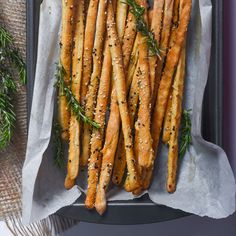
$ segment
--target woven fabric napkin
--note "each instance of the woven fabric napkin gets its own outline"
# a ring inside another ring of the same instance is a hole
[[[25,227],[21,224],[21,211],[22,207],[21,202],[21,190],[22,168],[25,157],[26,144],[27,138],[27,108],[26,97],[27,93],[26,88],[19,86],[18,91],[14,96],[14,102],[17,118],[14,134],[12,141],[8,148],[0,153],[0,220],[5,220],[13,235],[21,235],[48,236],[57,234],[63,231],[77,223],[76,221],[57,216],[51,216],[47,219],[32,225]],[[19,48],[21,54],[24,59],[26,58],[26,0],[0,0],[0,25],[5,27],[11,34],[14,38],[16,47]]]

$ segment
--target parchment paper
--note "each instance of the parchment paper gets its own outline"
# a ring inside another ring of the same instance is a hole
[[[158,154],[154,176],[151,187],[148,192],[151,200],[158,204],[164,205],[202,216],[208,216],[214,218],[224,218],[235,212],[235,196],[236,188],[234,176],[225,153],[221,148],[202,139],[201,134],[201,116],[203,95],[207,79],[210,59],[211,37],[212,6],[210,0],[193,0],[193,6],[188,34],[187,53],[187,69],[184,107],[192,110],[192,131],[193,145],[180,163],[177,189],[174,194],[168,194],[165,189],[167,156],[167,148],[162,145]],[[65,206],[72,204],[86,188],[86,181],[79,181],[80,185],[73,188],[69,191],[65,190],[63,185],[65,174],[53,164],[52,147],[50,143],[55,94],[54,82],[55,64],[58,60],[59,50],[59,39],[61,7],[61,1],[44,0],[41,7],[37,66],[33,101],[30,122],[28,140],[26,159],[23,170],[23,219],[25,223],[33,222],[44,218]],[[134,195],[114,187],[108,192],[109,200],[123,200],[132,199]]]

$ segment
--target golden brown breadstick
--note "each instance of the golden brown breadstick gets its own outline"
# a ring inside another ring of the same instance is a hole
[[[180,4],[180,0],[175,0],[174,4],[173,15],[173,24],[176,25],[176,29],[178,25],[177,25],[179,21],[179,16]]]
[[[87,208],[93,208],[94,206],[95,199],[98,180],[98,176],[100,171],[101,163],[101,158],[100,151],[102,147],[103,140],[104,134],[104,130],[105,118],[107,106],[110,87],[111,74],[111,70],[112,66],[109,46],[108,44],[108,40],[106,40],[102,70],[97,99],[97,103],[96,107],[94,120],[101,125],[101,129],[93,129],[92,137],[91,142],[91,147],[88,176],[88,190],[85,204]]]
[[[117,3],[116,21],[117,28],[117,32],[119,36],[120,41],[122,42],[124,34],[125,25],[127,14],[128,6],[126,3],[125,5],[123,1],[118,0]]]
[[[182,110],[183,90],[184,86],[185,68],[185,48],[183,48],[177,68],[177,69],[173,85],[172,111],[171,118],[171,131],[169,144],[168,161],[167,182],[166,187],[168,192],[171,193],[175,191],[176,189],[176,177],[177,171],[178,149],[178,140],[179,130],[181,118]]]
[[[169,44],[171,30],[173,17],[173,14],[174,0],[165,0],[164,11],[163,21],[163,25],[161,34],[160,47],[162,51],[162,60],[159,60],[157,64],[155,75],[155,81],[152,96],[152,107],[154,107],[156,99],[158,89],[163,67],[163,65],[165,61],[167,51]]]
[[[87,14],[85,32],[85,39],[86,39],[84,43],[83,62],[83,75],[81,91],[81,103],[83,107],[85,105],[86,95],[88,90],[89,82],[92,70],[92,53],[94,42],[95,33],[96,23],[98,8],[98,4],[99,0],[90,0]]]
[[[135,117],[135,116],[137,113],[138,104],[139,92],[139,84],[141,77],[140,63],[138,62],[136,67],[135,72],[133,76],[133,79],[130,88],[128,100],[128,104],[130,113],[130,117],[132,126],[134,125]]]
[[[65,179],[64,186],[65,188],[69,190],[70,189],[75,185],[75,179],[71,180],[73,179],[70,179],[68,175],[67,175]]]
[[[162,27],[162,23],[164,4],[165,0],[155,0],[154,3],[152,13],[152,20],[150,24],[151,24],[151,29],[153,32],[155,36],[155,38],[158,44],[160,44],[161,31]],[[159,60],[157,56],[153,56],[149,58],[150,72],[151,90],[151,94],[153,94],[155,85],[155,76],[156,64],[157,64]]]
[[[170,94],[168,100],[166,111],[164,119],[163,130],[162,139],[163,143],[167,144],[169,142],[170,134],[171,130],[170,129],[171,118],[172,108],[172,94],[173,92],[171,88]]]
[[[124,138],[122,133],[121,131],[120,135],[116,154],[113,173],[112,180],[114,184],[119,185],[121,184],[125,171],[126,163],[126,158],[124,142]],[[134,121],[137,109],[138,101],[139,88],[138,83],[140,74],[139,67],[137,64],[131,85],[128,99],[129,115],[130,113],[131,127],[135,126],[134,125]]]
[[[75,0],[62,0],[62,23],[61,38],[60,47],[61,45],[60,54],[60,62],[63,67],[65,71],[64,81],[68,86],[70,82],[70,77],[71,55],[72,48],[73,28],[73,24],[74,10]],[[58,114],[59,122],[62,129],[62,139],[67,140],[69,139],[69,132],[70,112],[65,95],[63,91],[59,91],[59,95]]]
[[[84,0],[83,0],[78,4],[75,18],[74,45],[72,56],[72,77],[71,88],[72,92],[75,96],[78,101],[80,100],[80,91],[82,76],[83,51],[84,39]],[[72,180],[76,178],[78,174],[79,168],[80,146],[80,126],[76,116],[72,112],[70,122],[70,129],[69,136],[70,134],[69,152],[67,168],[68,177]]]
[[[167,105],[167,109],[165,115],[163,129],[163,133],[162,140],[165,144],[166,143],[169,141],[170,133],[170,129],[171,113],[172,95],[172,90],[171,90],[168,101]],[[179,6],[180,0],[175,0],[174,2],[173,17],[172,23],[173,21],[172,27],[170,39],[168,44],[167,45],[169,44],[169,48],[171,48],[173,45],[176,39],[176,34],[178,26],[179,20]],[[160,77],[160,74],[161,72],[159,67],[158,75],[156,75]]]
[[[131,12],[129,12],[127,18],[127,25],[126,23],[124,35],[122,48],[123,56],[124,67],[126,71],[130,61],[130,58],[133,46],[135,47],[134,43],[135,43],[136,34],[136,30],[135,17]]]
[[[152,166],[148,169],[144,169],[145,173],[142,177],[142,190],[145,190],[149,188],[151,182],[152,176],[154,165]]]
[[[149,9],[148,10],[148,19],[149,25],[151,25],[153,17],[153,9],[151,8]]]
[[[161,47],[163,51],[164,49],[164,57],[166,54],[166,52],[168,48],[170,38],[171,28],[172,28],[173,14],[174,0],[165,0],[164,14],[163,23],[163,29],[161,35]]]
[[[166,144],[169,140],[170,136],[170,131],[171,113],[172,95],[172,89],[168,100],[167,108],[164,120],[163,133],[162,141]],[[171,34],[169,45],[169,49],[170,48],[173,46],[176,39],[176,34],[178,26],[179,20],[180,1],[181,0],[176,0],[174,3],[173,18],[173,22]]]
[[[125,68],[129,67],[128,68],[128,69],[126,73],[127,81],[127,91],[128,91],[130,86],[133,79],[133,76],[135,72],[138,61],[138,41],[136,36],[135,42],[133,46],[132,52],[130,57],[130,61],[125,64],[124,65]],[[123,45],[125,45],[124,43]],[[124,56],[124,53],[123,54]]]
[[[119,109],[120,116],[122,123],[122,129],[124,137],[124,141],[126,150],[126,158],[129,180],[129,189],[132,191],[140,186],[139,177],[136,168],[136,162],[134,157],[133,148],[133,141],[131,131],[131,127],[127,101],[126,94],[127,94],[126,89],[125,75],[123,66],[121,46],[119,40],[116,30],[116,26],[114,23],[114,15],[111,3],[109,3],[108,14],[108,23],[107,25],[110,48],[114,73],[115,76],[114,81]]]
[[[94,113],[94,109],[96,102],[97,92],[99,83],[99,79],[101,74],[102,64],[102,55],[104,40],[106,18],[107,14],[106,15],[107,5],[107,0],[100,0],[99,3],[97,18],[96,25],[96,30],[93,51],[93,69],[88,90],[86,97],[85,114],[88,118],[93,119]],[[90,141],[92,130],[91,126],[88,124],[84,124],[83,127],[82,147],[81,162],[84,167],[87,164],[89,156],[90,150]]]
[[[140,79],[138,84],[139,86],[139,105],[138,116],[135,127],[136,132],[135,136],[137,137],[138,145],[138,152],[136,157],[138,161],[139,166],[143,168],[148,168],[152,165],[154,157],[153,158],[152,139],[150,129],[150,119],[151,119],[150,115],[151,109],[150,111],[151,105],[151,88],[149,74],[148,48],[148,46],[143,36],[138,32],[139,42],[139,63]],[[145,19],[147,23],[147,8],[146,4],[147,4],[145,0],[141,0],[140,5],[146,9]]]
[[[136,130],[138,130],[138,162],[141,167],[148,168],[152,165],[154,157],[152,156],[154,155],[152,147],[152,139],[150,131],[150,122],[151,116],[150,118],[151,98],[151,91],[150,87],[149,72],[148,55],[147,46],[146,42],[142,42],[139,47],[139,64],[140,72],[139,95],[139,106],[138,117],[137,122],[135,126]]]

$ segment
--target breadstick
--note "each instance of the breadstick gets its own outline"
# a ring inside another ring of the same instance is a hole
[[[161,35],[161,47],[163,51],[164,49],[164,57],[166,56],[166,52],[168,48],[170,38],[171,28],[172,28],[173,14],[174,0],[165,0],[164,14],[163,23],[163,29]]]
[[[75,21],[74,44],[72,60],[72,77],[71,88],[72,92],[75,96],[78,101],[80,100],[80,91],[82,76],[82,66],[83,60],[82,62],[84,39],[84,0],[82,0],[79,5],[78,3]],[[79,122],[72,112],[70,122],[70,129],[69,136],[70,134],[69,152],[67,168],[68,177],[72,180],[76,178],[78,174],[79,168],[80,146],[80,126]]]
[[[153,17],[153,9],[151,8],[149,9],[148,10],[148,19],[149,25],[151,25]]]
[[[129,11],[127,18],[127,23],[125,27],[125,30],[124,35],[122,48],[123,56],[124,67],[126,71],[130,61],[130,58],[133,46],[136,47],[134,46],[136,35],[136,31],[135,16],[130,12]]]
[[[180,4],[180,0],[175,0],[174,4],[173,15],[173,24],[176,25],[176,29],[178,25],[177,25],[179,21],[179,16]]]
[[[117,185],[120,185],[124,175],[126,164],[126,158],[124,142],[124,138],[122,132],[120,134],[117,151],[116,154],[114,167],[112,179],[113,183]],[[138,85],[139,77],[140,75],[139,66],[137,65],[130,88],[130,90],[128,100],[129,111],[131,123],[131,127],[133,127],[134,123],[134,121],[137,109],[138,101],[139,86]]]
[[[67,175],[65,179],[64,186],[67,190],[71,189],[75,184],[75,179],[71,180],[73,179],[70,179],[68,175]]]
[[[73,0],[62,0],[62,25],[61,38],[60,47],[61,45],[60,54],[60,62],[63,67],[65,71],[64,81],[68,86],[70,82],[70,77],[71,55],[72,48],[73,28],[73,21],[74,7],[75,1]],[[58,109],[58,117],[60,125],[62,129],[62,139],[67,140],[69,139],[69,131],[70,113],[67,102],[67,100],[63,91],[59,91],[59,95],[58,100],[59,100]]]
[[[94,205],[98,180],[98,176],[100,171],[101,162],[101,158],[100,151],[102,147],[103,138],[104,134],[104,130],[105,118],[107,106],[110,87],[111,70],[112,66],[109,46],[108,44],[108,40],[106,40],[102,70],[97,99],[97,103],[95,111],[95,115],[94,120],[101,125],[101,129],[93,129],[91,141],[91,150],[88,175],[88,190],[85,204],[87,208],[93,209]]]
[[[174,44],[176,39],[176,33],[179,25],[180,11],[180,0],[175,0],[174,3],[173,10],[172,25],[168,26],[166,27],[167,31],[163,32],[162,37],[162,43],[163,47],[167,48],[166,49],[164,52],[164,56],[166,57],[166,53],[168,52],[168,48],[169,46],[169,50]],[[169,24],[170,20],[170,19],[168,16],[165,22],[167,23],[165,25]],[[168,27],[171,27],[171,31],[170,32],[170,28]],[[169,35],[171,37],[168,39]],[[163,43],[163,42],[167,42],[165,43]],[[166,38],[165,36],[166,34]]]
[[[169,141],[170,135],[170,130],[171,114],[172,94],[172,90],[171,90],[167,106],[167,109],[164,120],[163,135],[162,140],[165,144],[166,143]],[[173,18],[173,22],[171,34],[169,45],[169,49],[170,48],[173,46],[176,39],[176,34],[178,26],[179,20],[180,1],[181,0],[176,0],[174,4],[174,8],[173,13],[174,11]]]
[[[120,0],[118,0],[117,3],[116,21],[117,28],[117,32],[119,36],[120,41],[122,42],[124,34],[125,24],[127,15],[128,5],[126,4],[124,4],[124,2]]]
[[[164,4],[165,0],[154,0],[154,3],[152,13],[151,29],[153,32],[155,36],[155,38],[158,44],[160,44],[161,31],[162,27],[162,23]],[[154,92],[155,83],[155,75],[156,65],[158,62],[159,61],[157,56],[153,56],[149,58],[150,72],[151,90],[151,94],[155,93]]]
[[[110,46],[110,50],[112,59],[112,63],[115,77],[114,80],[119,108],[120,116],[122,123],[122,128],[124,137],[124,141],[126,149],[126,155],[127,167],[130,180],[129,181],[131,191],[139,187],[140,186],[138,174],[136,170],[135,160],[133,150],[133,143],[131,131],[130,117],[129,117],[127,101],[126,96],[126,89],[125,76],[122,59],[122,52],[121,47],[118,36],[116,30],[116,26],[114,20],[114,15],[112,6],[110,1],[109,3],[108,10],[108,20],[107,24],[108,36]],[[96,207],[97,211],[101,214],[105,210],[106,206],[106,200],[107,199],[103,198]],[[104,196],[107,185],[102,186],[99,184],[98,192],[99,196]],[[107,178],[107,174],[103,175],[110,181],[110,178]],[[110,176],[112,174],[107,172]],[[102,181],[105,183],[107,181]]]
[[[96,102],[97,92],[99,83],[99,79],[101,74],[102,64],[102,55],[105,29],[106,17],[107,4],[107,0],[100,0],[99,3],[97,19],[96,24],[96,29],[94,45],[93,50],[93,71],[91,77],[87,95],[86,96],[85,115],[91,119],[93,119],[94,109]],[[87,124],[84,124],[83,127],[82,148],[81,162],[84,167],[87,164],[89,156],[90,150],[90,141],[92,130],[91,126]]]
[[[83,53],[83,75],[81,91],[81,103],[83,107],[85,104],[87,91],[88,91],[89,82],[92,71],[92,53],[94,42],[95,33],[96,23],[98,8],[98,4],[99,0],[90,0],[87,14],[85,32],[84,52]],[[83,165],[83,162],[80,163]]]
[[[171,119],[172,107],[172,94],[173,92],[171,88],[170,94],[168,100],[166,111],[164,119],[163,131],[162,138],[163,143],[167,144],[169,141],[171,131],[170,128]]]
[[[165,0],[164,11],[163,22],[163,26],[161,34],[160,47],[162,50],[162,60],[158,61],[156,69],[155,78],[155,82],[152,95],[152,107],[154,107],[156,99],[158,89],[163,67],[166,57],[166,55],[169,44],[171,29],[173,17],[173,14],[174,0]]]
[[[177,68],[176,74],[173,85],[172,111],[171,118],[171,131],[169,144],[168,161],[167,182],[166,187],[168,192],[171,193],[175,191],[176,189],[176,177],[177,171],[178,149],[178,140],[179,130],[181,118],[182,110],[183,90],[184,86],[185,66],[185,48],[183,48]]]
[[[162,140],[165,144],[166,143],[169,141],[170,134],[170,130],[171,112],[171,107],[172,101],[171,103],[172,94],[172,90],[171,90],[167,105],[167,109],[165,115],[164,121],[163,132]],[[169,42],[169,47],[170,49],[173,45],[176,39],[176,34],[178,26],[179,20],[179,6],[180,0],[175,0],[174,2],[173,17],[172,23],[173,21],[172,27],[171,34]],[[160,74],[161,72],[159,67],[158,75],[156,76],[160,77]]]
[[[139,46],[139,68],[140,72],[139,89],[139,105],[138,118],[136,122],[135,128],[138,132],[137,131],[138,145],[138,162],[140,167],[148,168],[152,165],[154,157],[153,158],[152,139],[150,129],[150,119],[151,119],[150,115],[151,109],[150,111],[151,105],[151,88],[149,74],[148,48],[148,46],[145,40],[139,32],[138,35],[140,37]],[[140,5],[147,9],[146,2],[142,0]],[[145,16],[147,22],[147,12]]]
[[[126,73],[127,81],[127,90],[128,90],[130,86],[133,79],[133,76],[135,72],[138,61],[138,41],[136,36],[135,42],[133,46],[132,52],[131,54],[129,63],[125,64],[124,63],[124,67],[128,67],[128,69]],[[123,45],[125,45],[124,43]],[[123,54],[124,56],[124,53]]]

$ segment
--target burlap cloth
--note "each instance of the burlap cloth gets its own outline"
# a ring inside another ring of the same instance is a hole
[[[0,220],[6,220],[14,235],[21,235],[20,232],[24,231],[23,235],[42,235],[51,236],[53,231],[57,233],[66,229],[77,222],[54,216],[42,222],[30,227],[28,231],[21,226],[19,226],[21,213],[21,192],[22,168],[25,156],[27,137],[27,108],[26,97],[27,93],[26,88],[19,86],[18,92],[15,95],[14,101],[17,118],[14,136],[10,145],[5,151],[0,152]],[[26,58],[26,0],[0,0],[0,25],[4,25],[7,30],[12,34],[15,40],[15,44],[19,49],[21,54],[24,59]],[[32,227],[36,227],[33,234],[27,232],[32,232]],[[14,224],[17,220],[18,224]]]

